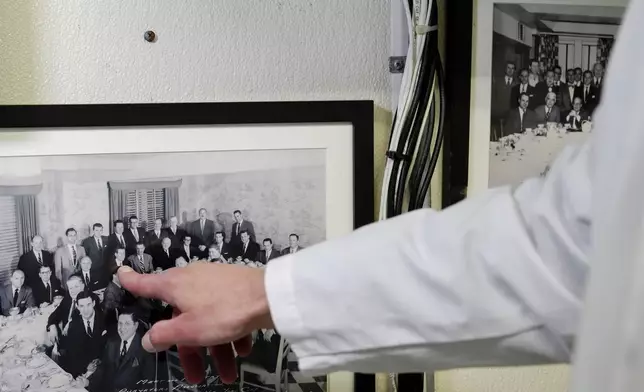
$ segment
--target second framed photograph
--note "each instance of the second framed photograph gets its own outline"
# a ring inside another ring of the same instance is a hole
[[[143,351],[140,337],[156,322],[172,317],[173,307],[163,302],[134,296],[120,285],[116,270],[126,264],[142,274],[154,274],[195,263],[223,263],[261,269],[278,258],[347,233],[373,220],[373,103],[366,101],[345,102],[36,106],[0,106],[0,386],[2,390],[87,391],[91,392],[196,390],[201,391],[251,391],[264,389],[315,392],[353,392],[354,374],[303,375],[288,342],[275,330],[256,331],[251,356],[238,358],[239,381],[231,386],[222,384],[212,363],[206,362],[207,377],[201,385],[187,385],[175,347],[156,356]]]
[[[601,102],[603,80],[610,61],[610,54],[627,4],[627,0],[539,0],[533,1],[479,0],[474,9],[473,53],[468,194],[472,195],[489,187],[518,184],[527,178],[545,173],[550,163],[566,145],[582,143],[592,134],[594,110]]]

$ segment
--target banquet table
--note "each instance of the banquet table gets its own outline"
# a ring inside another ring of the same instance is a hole
[[[503,138],[496,142],[491,142],[489,150],[489,188],[505,185],[516,185],[528,178],[541,175],[557,156],[565,146],[585,143],[591,132],[570,132],[566,130],[554,129],[539,135],[532,132],[511,135]]]
[[[86,392],[85,388],[80,387],[72,378],[70,374],[66,372],[44,353],[43,347],[50,344],[46,330],[48,318],[58,305],[57,303],[36,309],[31,315],[20,315],[16,317],[6,317],[0,316],[0,392],[19,392],[28,390],[30,392]]]

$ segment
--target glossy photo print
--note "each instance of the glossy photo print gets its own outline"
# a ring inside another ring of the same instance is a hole
[[[135,297],[121,286],[115,271],[125,264],[142,274],[154,274],[195,263],[229,263],[260,269],[285,254],[293,253],[325,240],[327,233],[327,167],[325,149],[289,149],[277,150],[142,153],[0,157],[0,391],[78,391],[101,392],[128,391],[171,391],[188,389],[175,349],[152,355],[142,349],[141,337],[154,323],[172,316],[172,306],[160,301]],[[193,391],[254,391],[264,389],[315,392],[327,391],[326,377],[306,377],[298,372],[297,361],[285,340],[274,330],[259,330],[255,334],[251,356],[237,359],[240,377],[235,385],[222,385],[213,366],[208,366],[206,380]]]
[[[489,167],[489,187],[516,183],[526,178],[545,173],[552,161],[565,146],[584,142],[592,131],[594,112],[601,101],[604,78],[611,51],[625,8],[616,6],[562,5],[527,3],[495,3],[493,12],[491,92]]]

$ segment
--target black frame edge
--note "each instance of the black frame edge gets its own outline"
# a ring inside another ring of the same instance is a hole
[[[444,162],[443,195],[443,208],[451,205],[465,198],[468,180],[469,144],[471,101],[472,59],[474,0],[460,0],[458,1],[446,1],[446,45],[445,52],[446,74],[446,93],[447,111]]]
[[[346,101],[294,101],[198,103],[140,103],[45,105],[0,105],[0,129],[49,128],[156,126],[191,125],[218,125],[318,123],[350,123],[353,127],[354,221],[355,229],[374,222],[374,102],[369,100]],[[354,392],[375,391],[375,374],[354,373]]]

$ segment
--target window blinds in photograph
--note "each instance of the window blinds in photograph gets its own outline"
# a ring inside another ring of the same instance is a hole
[[[142,190],[130,191],[127,194],[126,215],[129,217],[135,214],[139,219],[140,227],[146,230],[152,230],[154,227],[154,220],[158,218],[165,219],[165,193],[163,189],[140,189]]]
[[[11,272],[17,266],[19,254],[19,243],[16,214],[16,204],[14,196],[0,196],[0,284],[6,284],[9,280]]]

